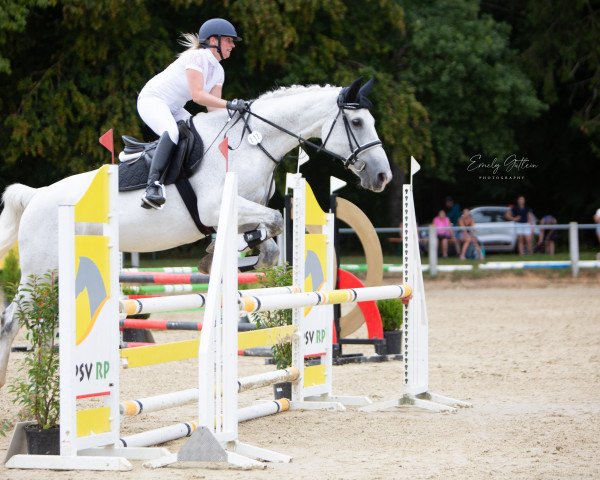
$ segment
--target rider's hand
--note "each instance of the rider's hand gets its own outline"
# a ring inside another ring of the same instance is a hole
[[[242,113],[246,111],[247,109],[248,103],[245,101],[241,99],[233,99],[235,100],[227,101],[227,109],[231,111],[236,111]]]

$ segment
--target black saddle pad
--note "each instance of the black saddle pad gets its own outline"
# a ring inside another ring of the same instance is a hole
[[[181,177],[189,178],[197,169],[204,154],[204,146],[201,138],[191,120],[189,125],[181,120],[178,124],[179,130],[179,141],[164,176],[164,185],[173,184]],[[153,142],[145,143],[128,136],[122,136],[125,144],[125,153],[143,152],[139,158],[128,162],[119,163],[119,191],[128,191],[146,188],[152,158],[159,140]]]

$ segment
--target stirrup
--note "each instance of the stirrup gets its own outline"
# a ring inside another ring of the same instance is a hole
[[[159,204],[152,200],[147,197],[147,189],[142,199],[142,207],[147,209],[152,208],[159,210],[161,210],[166,202],[166,191],[165,186],[158,181],[155,181],[151,186],[159,187],[161,191],[161,195],[164,200],[162,204]]]

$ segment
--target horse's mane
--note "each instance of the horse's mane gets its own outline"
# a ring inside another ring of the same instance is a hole
[[[266,92],[259,96],[256,100],[263,100],[276,98],[293,95],[306,93],[319,90],[320,91],[324,89],[339,89],[339,87],[333,86],[328,84],[324,86],[316,85],[294,85],[285,87],[281,87],[277,89]]]
[[[324,86],[314,84],[312,85],[294,85],[281,87],[261,94],[256,100],[267,100],[311,92],[327,90],[339,90],[339,87],[328,84]],[[223,116],[227,114],[225,109],[218,109],[212,112],[208,112],[207,114],[212,116],[219,115]],[[195,117],[201,120],[206,113],[201,112],[195,116]]]

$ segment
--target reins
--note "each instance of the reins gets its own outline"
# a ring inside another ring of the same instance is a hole
[[[321,145],[319,145],[264,117],[256,113],[251,110],[252,102],[250,102],[244,113],[240,113],[238,117],[228,130],[230,130],[241,120],[244,124],[240,139],[241,142],[246,131],[252,136],[253,131],[249,124],[249,117],[252,116],[286,134],[296,139],[301,146],[308,146],[313,148],[317,152],[324,152],[336,159],[340,160],[346,169],[354,165],[356,172],[362,172],[366,168],[366,163],[358,158],[359,155],[372,148],[383,145],[379,139],[360,145],[354,133],[347,116],[344,110],[362,108],[358,105],[353,103],[338,103],[338,112],[325,139]],[[345,157],[326,148],[327,143],[340,116],[342,117],[350,151],[350,155]],[[276,159],[261,143],[261,138],[254,145],[258,146],[261,150],[277,167],[281,163],[281,159]],[[230,116],[213,141],[206,150],[205,155],[229,124],[233,117]]]
[[[301,146],[309,146],[313,148],[318,152],[322,151],[341,161],[345,168],[355,165],[358,160],[358,155],[371,148],[382,145],[382,143],[379,139],[362,145],[358,143],[344,110],[351,107],[341,105],[329,131],[322,145],[318,145],[287,129],[271,121],[252,111],[251,104],[246,111],[248,115],[243,117],[245,125],[243,129],[248,129],[249,133],[253,133],[247,121],[250,115],[275,128],[297,139]],[[348,157],[344,157],[326,148],[325,147],[340,115],[342,116],[351,153]],[[257,144],[266,155],[278,166],[280,161],[278,161],[259,143]],[[355,167],[358,172],[364,170],[366,163],[361,161],[360,167]],[[355,149],[352,143],[354,141],[356,147]]]

